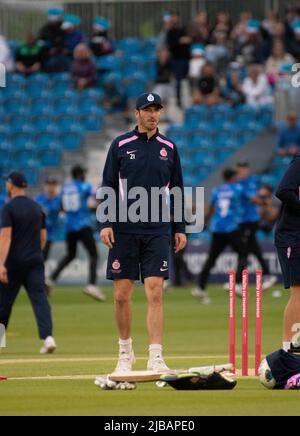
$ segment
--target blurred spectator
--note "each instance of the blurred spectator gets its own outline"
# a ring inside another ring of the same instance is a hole
[[[232,53],[229,41],[226,33],[222,31],[216,31],[212,36],[212,43],[206,46],[206,57],[207,61],[212,63],[216,65],[216,67],[222,69],[222,66],[227,66],[229,61],[232,57]]]
[[[290,43],[290,51],[292,55],[293,55],[297,62],[300,62],[300,18],[299,20],[294,22],[293,27],[294,34],[294,38]]]
[[[64,9],[56,8],[52,8],[48,10],[48,20],[44,27],[40,30],[39,35],[39,39],[43,44],[43,70],[47,72],[62,72],[68,70],[69,64],[66,60],[64,53],[64,32],[62,28],[63,17]]]
[[[81,90],[97,86],[96,85],[97,71],[94,63],[92,60],[92,54],[90,49],[85,44],[81,43],[75,48],[74,53],[74,60],[71,67],[71,75],[73,84],[75,88]]]
[[[16,71],[23,74],[28,75],[41,71],[42,53],[42,46],[35,35],[30,32],[27,37],[26,42],[21,45],[17,50],[16,57]]]
[[[81,23],[81,19],[77,16],[73,15],[66,15],[63,21],[62,28],[64,31],[64,38],[65,54],[70,57],[73,57],[73,52],[76,46],[81,43],[85,40],[83,33],[80,31],[79,27]]]
[[[272,234],[275,225],[278,218],[280,209],[278,205],[274,201],[273,193],[274,191],[271,185],[263,185],[258,193],[258,199],[261,201],[260,212],[261,219],[259,223],[259,230],[260,230],[269,235]]]
[[[188,35],[192,40],[193,43],[207,44],[209,42],[210,30],[209,20],[208,13],[203,11],[198,13],[194,19],[190,24],[188,28]]]
[[[222,96],[230,106],[235,107],[241,104],[245,103],[245,96],[243,92],[243,80],[241,72],[239,69],[233,69],[229,74],[227,78],[226,85],[222,91]]]
[[[127,110],[127,98],[126,93],[124,88],[120,82],[120,78],[118,74],[114,73],[109,73],[111,74],[107,75],[103,81],[103,86],[105,93],[105,97],[103,101],[104,106],[112,111],[128,111]],[[127,112],[126,112],[125,116],[127,119]],[[131,120],[130,115],[129,118]]]
[[[163,13],[163,27],[160,33],[159,33],[157,45],[157,50],[159,50],[162,48],[166,48],[168,49],[167,35],[172,26],[172,13],[171,13],[167,11]]]
[[[13,71],[15,67],[14,62],[14,58],[10,48],[5,37],[0,35],[0,63],[5,66],[7,72],[11,72]]]
[[[194,89],[193,94],[193,104],[203,104],[212,105],[217,104],[220,100],[220,87],[219,82],[216,76],[214,66],[210,63],[206,63],[203,68],[201,76],[198,82],[198,86]]]
[[[177,103],[180,108],[182,106],[181,91],[181,83],[183,79],[185,79],[188,73],[189,66],[191,38],[188,36],[186,31],[181,22],[181,18],[178,13],[173,13],[172,16],[170,26],[171,26],[167,34],[167,42],[169,50],[172,56],[172,64],[173,70],[176,80],[176,85]]]
[[[202,44],[193,44],[191,48],[191,59],[189,65],[189,72],[188,77],[189,75],[190,84],[192,89],[196,86],[197,86],[199,78],[201,77],[203,67],[206,63],[205,56],[205,46]]]
[[[261,32],[261,23],[256,20],[249,20],[246,27],[247,34],[247,38],[245,42],[239,47],[237,51],[237,55],[241,56],[244,64],[248,65],[253,64],[263,64],[266,60],[269,55],[265,53],[263,40]]]
[[[295,6],[288,6],[286,9],[286,19],[285,30],[287,39],[292,40],[294,39],[294,32],[293,27],[295,23],[299,20],[300,20],[300,8]]]
[[[271,95],[271,92],[267,77],[262,71],[261,65],[253,65],[248,68],[248,77],[244,80],[243,85],[243,91],[245,95],[247,104],[256,108],[273,103],[273,99]]]
[[[165,48],[161,48],[158,52],[158,58],[156,63],[157,71],[155,85],[153,92],[160,95],[166,108],[168,107],[171,98],[173,97],[174,93],[172,82],[173,75],[172,68],[169,51]]]
[[[94,21],[93,28],[93,34],[90,43],[90,47],[94,55],[97,57],[113,53],[113,49],[112,44],[108,37],[108,32],[111,27],[111,22],[105,18],[101,17],[96,17]]]
[[[274,36],[276,32],[278,24],[280,23],[280,18],[279,13],[275,11],[270,11],[272,12],[269,12],[267,17],[262,23],[262,27],[269,35]]]
[[[283,42],[279,40],[275,40],[273,47],[272,54],[268,59],[266,65],[266,73],[268,77],[269,83],[272,85],[276,84],[279,77],[282,65],[289,64],[294,64],[294,58],[290,54],[285,51],[285,47]]]
[[[232,30],[232,26],[230,14],[227,12],[219,12],[217,15],[216,21],[216,25],[212,33],[215,33],[220,32],[224,33],[228,36],[229,36]]]
[[[251,12],[242,12],[240,16],[240,20],[236,26],[234,28],[231,34],[231,37],[235,43],[237,47],[241,46],[247,41],[248,37],[247,25],[250,20],[252,20],[253,17]]]
[[[289,156],[289,155],[293,156],[297,154],[300,150],[300,127],[298,123],[298,118],[296,112],[290,112],[287,117],[287,124],[281,128],[279,135],[278,142],[278,154],[281,156]]]

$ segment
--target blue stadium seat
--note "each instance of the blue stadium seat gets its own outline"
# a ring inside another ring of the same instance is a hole
[[[83,141],[83,136],[77,132],[75,132],[69,131],[71,132],[66,132],[62,133],[59,137],[60,142],[61,140],[62,145],[65,150],[77,150],[81,148]]]
[[[35,143],[31,143],[29,148],[17,151],[14,154],[14,164],[18,167],[22,167],[26,166],[28,162],[35,158],[36,154],[36,148],[34,144]]]
[[[12,140],[13,148],[15,151],[20,150],[26,149],[26,148],[31,146],[32,140],[33,139],[32,134],[23,132],[25,133],[17,133],[13,135],[12,136]]]
[[[87,131],[94,132],[100,131],[102,127],[103,123],[103,122],[102,118],[97,115],[91,114],[87,114],[83,115],[80,115],[79,119],[80,123],[85,130]]]
[[[124,51],[126,55],[127,54],[139,53],[142,47],[142,43],[139,38],[130,37],[129,38],[125,38],[119,41],[118,40],[117,47],[118,49]]]
[[[43,131],[47,131],[49,125],[52,125],[52,119],[48,117],[50,116],[44,115],[36,115],[31,118],[31,122],[33,123],[37,131],[39,132]]]
[[[56,143],[52,143],[49,147],[48,149],[43,151],[38,154],[40,163],[45,167],[56,167],[60,164],[62,156],[62,152],[61,145]]]
[[[27,84],[26,89],[25,88],[28,97],[31,98],[39,97],[46,98],[50,98],[51,96],[51,92],[43,85],[39,82],[31,82]]]
[[[22,114],[26,112],[26,102],[25,98],[21,97],[22,98],[14,97],[10,97],[5,100],[4,104],[5,110],[7,115],[20,114]]]
[[[33,134],[35,129],[34,129],[33,125],[28,123],[25,124],[25,120],[24,119],[24,123],[19,125],[11,125],[11,134],[15,135],[24,133],[27,134],[31,135]]]
[[[88,88],[90,89],[83,90],[79,95],[79,104],[80,102],[80,101],[85,99],[85,98],[89,99],[93,99],[96,102],[101,102],[105,96],[105,92],[103,89],[99,88]]]
[[[73,113],[77,111],[77,100],[65,97],[61,97],[63,98],[56,98],[53,100],[53,104],[55,108],[56,113],[62,114]]]
[[[68,115],[61,115],[56,118],[56,124],[59,131],[69,131],[72,127],[73,125],[77,123],[77,118],[74,118],[74,116]]]
[[[56,81],[52,83],[52,85],[51,92],[55,95],[61,95],[71,88],[71,78],[69,78],[69,81]]]
[[[33,113],[41,113],[44,109],[46,107],[51,107],[52,105],[48,98],[38,97],[36,97],[32,99],[31,104],[31,109]]]
[[[48,150],[51,145],[56,143],[58,138],[57,139],[57,134],[45,131],[45,132],[37,134],[35,137],[35,140],[40,150]]]
[[[39,178],[39,173],[40,163],[36,160],[33,159],[26,163],[26,166],[19,168],[24,174],[26,177],[30,186],[34,185],[38,182]]]
[[[123,60],[121,59],[123,58],[113,55],[109,55],[105,56],[102,56],[96,59],[96,63],[97,69],[104,71],[118,71],[121,69]]]

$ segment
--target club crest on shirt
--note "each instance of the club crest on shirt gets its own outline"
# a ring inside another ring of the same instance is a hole
[[[160,159],[163,160],[168,160],[168,153],[166,149],[164,148],[162,148],[160,152]]]

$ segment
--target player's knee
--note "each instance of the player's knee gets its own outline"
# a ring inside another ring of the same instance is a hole
[[[152,305],[161,305],[163,301],[163,283],[160,279],[156,281],[152,281],[147,285],[148,290],[147,294],[149,303]]]
[[[116,304],[120,305],[124,305],[129,303],[131,299],[132,291],[132,284],[129,282],[125,281],[117,284],[115,288],[114,296]]]
[[[123,306],[129,303],[131,299],[131,295],[130,293],[125,291],[126,290],[120,290],[115,292],[115,301],[117,305],[122,306]]]

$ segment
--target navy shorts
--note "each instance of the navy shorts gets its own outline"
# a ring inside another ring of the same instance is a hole
[[[170,239],[169,235],[138,235],[117,233],[115,236],[115,243],[109,254],[107,269],[107,279],[112,280],[117,280],[126,279],[134,281],[142,280],[143,283],[146,278],[153,277],[163,277],[166,281],[169,277],[169,265]]]
[[[282,271],[285,289],[289,289],[295,286],[300,286],[300,247],[294,247],[296,248],[288,247],[284,248],[280,247],[277,247],[278,255]]]

